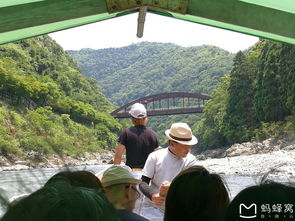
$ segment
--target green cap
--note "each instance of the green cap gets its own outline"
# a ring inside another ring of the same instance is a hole
[[[135,178],[131,172],[131,168],[127,166],[115,165],[114,165],[105,170],[104,172],[101,181],[103,187],[107,187],[112,185],[121,184],[138,184],[142,181],[140,180]]]

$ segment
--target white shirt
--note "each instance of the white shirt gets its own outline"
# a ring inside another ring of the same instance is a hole
[[[151,153],[148,158],[143,169],[143,175],[147,177],[151,178],[150,188],[154,193],[158,193],[161,185],[165,180],[170,182],[182,171],[193,166],[197,165],[197,160],[192,154],[188,153],[186,157],[183,158],[175,156],[174,154],[170,152],[168,148],[164,148]]]

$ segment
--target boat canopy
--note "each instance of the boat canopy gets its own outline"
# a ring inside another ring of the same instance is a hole
[[[114,18],[141,11],[149,13],[153,13],[174,18],[221,28],[256,36],[280,41],[295,44],[295,0],[0,0],[0,44],[6,43],[70,28],[83,25]]]

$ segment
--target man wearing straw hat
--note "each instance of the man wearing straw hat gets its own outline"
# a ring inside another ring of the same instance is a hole
[[[147,160],[143,170],[142,179],[143,182],[140,184],[140,188],[144,195],[150,199],[155,205],[159,206],[163,206],[170,184],[174,177],[178,175],[182,171],[188,168],[197,164],[196,158],[190,153],[191,145],[195,145],[198,141],[196,137],[192,133],[191,128],[185,123],[173,123],[171,128],[165,131],[165,133],[169,140],[169,144],[168,148],[164,148],[154,152],[150,154]]]
[[[149,221],[141,216],[132,212],[135,206],[136,200],[139,199],[140,195],[139,191],[137,189],[137,185],[142,181],[135,178],[131,172],[131,168],[127,166],[114,165],[105,170],[101,178],[101,182],[105,190],[105,193],[107,197],[117,210],[121,221]]]
[[[157,137],[155,132],[149,128],[145,126],[147,123],[147,113],[146,109],[144,105],[140,103],[136,103],[132,105],[132,106],[129,112],[131,119],[132,123],[134,126],[126,129],[122,132],[119,138],[119,143],[116,149],[114,160],[114,164],[121,164],[122,154],[126,148],[126,164],[134,170],[140,170],[143,168],[147,158],[149,154],[155,150],[159,146]]]

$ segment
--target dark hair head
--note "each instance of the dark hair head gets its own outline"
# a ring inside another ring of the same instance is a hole
[[[88,221],[119,221],[118,217],[114,208],[101,192],[97,191],[97,190],[73,186],[64,182],[60,182],[56,183],[53,183],[44,187],[23,199],[9,209],[0,221],[14,221],[18,220],[27,221],[83,221],[87,220]]]
[[[195,166],[181,172],[172,182],[169,189],[166,200],[164,221],[174,221],[184,220],[188,221],[192,220],[196,221],[200,220],[201,221],[213,221],[221,219],[222,215],[224,214],[225,210],[229,203],[229,198],[226,186],[224,184],[220,176],[216,174],[211,174],[203,167],[199,166]]]
[[[134,126],[145,126],[147,123],[147,117],[143,118],[137,118],[131,117],[132,122]]]
[[[230,221],[241,220],[241,216],[256,216],[248,220],[254,221],[257,220],[295,220],[295,213],[284,212],[287,205],[292,205],[294,211],[295,203],[295,187],[278,183],[272,182],[267,183],[263,183],[259,185],[249,187],[243,190],[238,194],[236,196],[230,204],[228,209],[226,213],[226,220]],[[279,207],[283,210],[280,212],[276,212],[275,209]],[[289,215],[293,215],[290,219]]]
[[[82,187],[100,190],[104,190],[103,189],[102,185],[99,179],[92,173],[88,171],[63,171],[58,173],[53,176],[47,181],[45,185],[47,185],[58,182],[67,182],[73,186]]]

